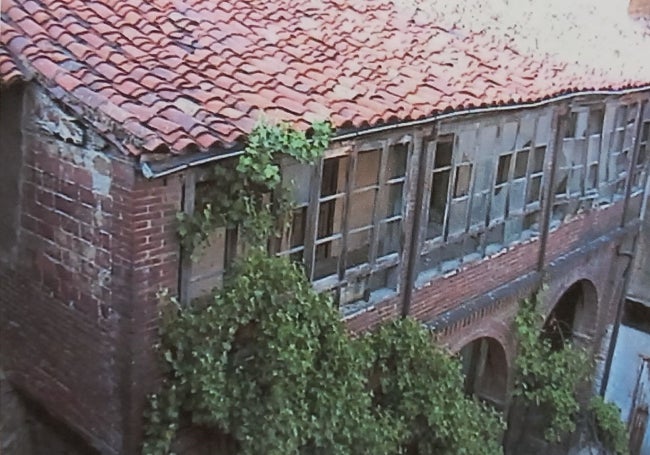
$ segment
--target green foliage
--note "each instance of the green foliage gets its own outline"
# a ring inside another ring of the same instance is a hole
[[[558,442],[567,434],[574,431],[576,427],[576,419],[580,411],[580,404],[576,396],[577,387],[590,376],[591,366],[587,353],[567,342],[562,349],[554,350],[549,340],[541,336],[540,326],[543,322],[543,317],[537,310],[538,298],[537,295],[523,301],[515,320],[517,333],[519,338],[519,351],[516,359],[517,373],[517,387],[514,391],[530,403],[550,410],[550,424],[546,431],[545,436],[548,441]]]
[[[267,256],[261,249],[255,249],[235,267],[233,277],[207,306],[195,305],[182,309],[168,303],[161,331],[163,355],[171,373],[163,395],[173,392],[182,410],[191,411],[193,423],[215,427],[232,436],[239,444],[242,454],[359,454],[392,453],[394,444],[390,429],[380,425],[382,414],[370,412],[371,400],[365,389],[365,378],[355,346],[349,339],[329,296],[315,292],[299,267],[284,259]],[[149,433],[154,438],[145,445],[145,453],[165,453],[177,411],[170,416],[157,405],[149,420],[159,425]]]
[[[227,275],[222,289],[214,290],[211,296],[184,307],[163,295],[159,346],[165,375],[160,392],[150,397],[143,454],[160,455],[168,453],[182,414],[190,416],[193,423],[213,428],[237,443],[237,455],[386,455],[451,454],[490,455],[500,453],[498,439],[503,426],[496,413],[463,395],[459,362],[434,347],[427,332],[411,319],[395,323],[355,340],[348,335],[330,296],[315,292],[300,266],[284,258],[269,256],[264,245],[291,206],[281,185],[279,158],[285,153],[302,162],[312,162],[326,149],[331,131],[328,123],[315,123],[310,137],[283,125],[258,125],[250,136],[245,152],[232,167],[219,166],[214,169],[216,182],[198,203],[201,209],[191,216],[179,215],[179,232],[185,248],[194,252],[217,226],[240,226],[250,247]]]
[[[502,453],[499,440],[504,428],[503,422],[496,411],[476,401],[466,397],[463,392],[463,378],[459,360],[442,351],[432,343],[428,332],[413,319],[405,319],[384,326],[366,337],[368,364],[373,400],[380,410],[387,413],[399,425],[401,449],[403,453],[424,455],[433,454],[462,454],[489,455]]]
[[[184,249],[189,252],[195,252],[208,238],[210,233],[219,226],[238,226],[248,242],[253,245],[260,245],[276,232],[282,221],[287,221],[292,205],[282,184],[279,160],[284,156],[289,156],[303,163],[313,163],[328,146],[332,130],[329,122],[313,122],[310,134],[292,129],[288,124],[271,124],[262,122],[257,124],[249,136],[243,153],[234,165],[218,165],[214,167],[209,191],[198,198],[197,209],[191,216],[185,213],[178,213],[179,228],[178,230]]]
[[[627,431],[624,423],[621,419],[621,413],[619,408],[613,403],[606,403],[601,396],[596,396],[591,399],[589,406],[589,410],[596,426],[598,438],[603,445],[609,450],[619,455],[629,454],[628,447]]]

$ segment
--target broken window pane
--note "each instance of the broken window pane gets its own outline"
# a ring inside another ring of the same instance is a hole
[[[536,133],[536,145],[543,145],[547,143],[551,134],[551,128],[552,116],[549,114],[545,114],[538,117]]]
[[[454,191],[454,197],[461,197],[467,195],[469,191],[472,167],[472,164],[461,164],[456,169],[456,177]]]
[[[581,193],[582,169],[581,167],[571,169],[569,176],[568,183],[569,194],[577,194]]]
[[[543,171],[545,155],[546,147],[535,147],[533,150],[533,154],[531,166],[531,172],[534,173],[542,172]]]
[[[445,209],[447,201],[447,194],[449,182],[450,170],[435,172],[433,177],[429,213],[429,230],[430,234],[428,238],[435,237],[441,235],[444,221]]]
[[[372,185],[376,185],[378,183],[381,154],[381,150],[371,150],[369,151],[360,152],[357,159],[355,181],[355,188],[359,188]]]
[[[582,138],[587,135],[588,125],[588,119],[589,115],[588,111],[581,111],[577,113],[576,125],[575,127],[576,129],[574,137],[578,138]]]
[[[317,230],[318,238],[322,238],[327,237],[336,232],[340,232],[342,227],[341,225],[343,214],[343,198],[342,196],[319,204],[318,223],[318,228]]]
[[[495,191],[490,210],[490,220],[496,220],[503,219],[505,215],[506,199],[507,191],[501,191],[502,188],[495,189]]]
[[[372,217],[375,200],[376,190],[372,189],[354,193],[350,197],[350,208],[348,216],[348,228],[353,229],[372,224]]]
[[[520,239],[523,228],[523,216],[518,215],[516,216],[511,216],[506,220],[504,230],[504,243],[507,245]]]
[[[484,193],[474,194],[472,201],[471,216],[470,224],[473,226],[485,224],[487,212],[488,202],[489,193],[483,192]]]
[[[512,214],[512,212],[516,212],[523,211],[525,202],[526,188],[526,179],[519,179],[513,181],[511,185],[510,194],[509,210]]]
[[[529,204],[541,200],[541,187],[542,175],[535,177],[531,178],[528,184],[528,188],[527,203]]]
[[[406,172],[408,150],[409,144],[397,144],[390,147],[387,163],[387,170],[386,174],[388,179],[398,178],[404,176]]]
[[[441,136],[438,140],[435,156],[435,160],[434,167],[439,168],[450,166],[452,161],[453,147],[453,135],[447,135],[445,136]]]
[[[512,156],[513,155],[509,154],[499,156],[497,173],[496,180],[497,185],[504,183],[508,181],[510,166]]]
[[[588,128],[587,129],[589,135],[597,135],[602,134],[603,129],[604,115],[604,108],[600,107],[592,107],[589,112]]]
[[[346,266],[349,268],[368,262],[369,252],[369,247],[373,230],[373,228],[368,228],[366,229],[348,234],[347,239],[347,249]]]
[[[468,203],[469,199],[464,199],[460,200],[453,200],[450,207],[449,222],[449,233],[450,235],[464,232],[466,229],[466,220],[468,207]]]
[[[321,182],[321,197],[332,195],[341,192],[345,187],[345,178],[348,160],[348,156],[346,156],[327,159],[323,162],[323,168]]]
[[[515,162],[514,178],[521,178],[526,176],[528,160],[529,151],[521,151],[517,154]]]
[[[293,211],[290,230],[290,249],[304,244],[306,221],[307,207],[302,207]]]
[[[516,147],[517,149],[521,149],[529,147],[532,143],[536,120],[534,114],[528,114],[521,118],[518,133],[517,132]]]
[[[314,272],[314,279],[319,279],[337,273],[339,257],[341,253],[341,238],[336,238],[336,239],[325,241],[316,245]]]
[[[571,112],[566,120],[565,138],[572,138],[576,137],[577,124],[577,120],[578,116],[576,112]]]
[[[388,201],[384,210],[380,210],[380,217],[384,218],[388,218],[394,216],[401,215],[402,211],[403,201],[403,184],[401,183],[389,184],[387,189],[388,197]]]
[[[503,125],[502,129],[501,140],[501,151],[512,151],[515,147],[517,134],[517,130],[518,126],[516,122],[511,122]]]
[[[312,170],[311,165],[295,162],[283,163],[282,170],[282,179],[285,186],[290,188],[292,200],[298,205],[308,203],[309,199],[310,185]]]
[[[401,219],[400,219],[388,222],[383,222],[380,224],[379,237],[379,246],[378,257],[384,256],[393,253],[399,252],[401,233]]]

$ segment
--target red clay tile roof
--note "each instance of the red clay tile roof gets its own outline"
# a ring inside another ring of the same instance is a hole
[[[618,89],[646,84],[650,79],[636,74],[609,73],[518,51],[511,41],[493,33],[462,28],[447,17],[408,11],[389,0],[35,0],[2,0],[0,71],[3,83],[16,77],[16,60],[56,97],[79,111],[102,132],[116,136],[130,153],[170,151],[174,153],[231,147],[247,133],[262,114],[268,118],[293,122],[305,128],[310,120],[330,118],[336,127],[359,128],[383,123],[427,117],[445,110],[537,100],[561,93],[594,88]]]

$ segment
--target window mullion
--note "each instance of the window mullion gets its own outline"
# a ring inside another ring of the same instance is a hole
[[[376,259],[379,240],[379,222],[380,220],[378,207],[380,202],[383,203],[386,192],[387,184],[385,183],[386,177],[386,170],[388,158],[390,151],[391,142],[388,138],[383,145],[381,155],[378,182],[379,186],[375,194],[372,219],[373,230],[371,234],[369,256],[368,260],[371,265],[374,265]]]
[[[341,225],[342,236],[341,245],[341,254],[339,255],[337,267],[338,277],[339,281],[343,281],[345,277],[345,271],[347,267],[347,246],[349,219],[350,200],[353,186],[354,179],[356,174],[357,166],[358,148],[355,144],[346,169],[344,196],[343,201],[344,205],[343,210],[343,219]]]
[[[323,170],[323,166],[325,159],[321,158],[313,168],[313,173],[311,181],[309,203],[306,216],[307,218],[305,229],[304,248],[304,262],[307,276],[311,282],[313,278],[315,254],[315,245],[317,236],[320,192]]]

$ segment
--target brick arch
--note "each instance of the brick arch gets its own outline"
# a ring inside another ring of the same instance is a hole
[[[575,281],[568,286],[564,287],[558,297],[547,303],[544,326],[546,330],[555,341],[557,337],[569,337],[579,345],[588,345],[595,333],[598,321],[599,307],[598,291],[595,284],[590,279],[582,278]]]
[[[505,409],[506,405],[509,386],[510,372],[509,360],[506,349],[500,340],[490,336],[483,336],[474,332],[474,337],[458,350],[463,366],[463,372],[465,376],[465,389],[466,393],[474,395],[500,409]]]

